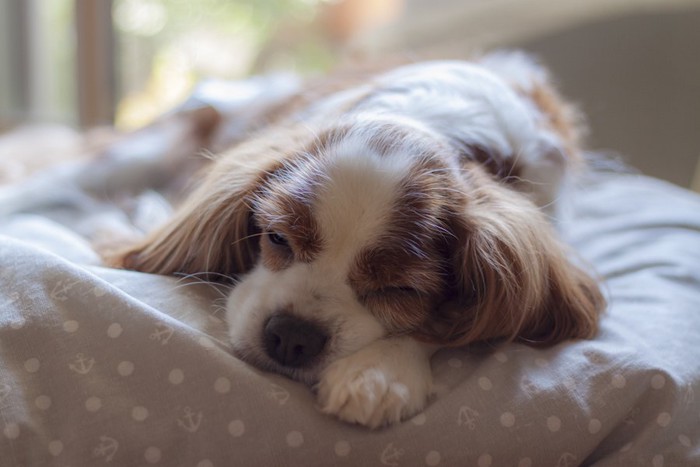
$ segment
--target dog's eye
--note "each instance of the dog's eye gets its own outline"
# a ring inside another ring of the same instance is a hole
[[[269,232],[267,233],[269,241],[274,244],[280,246],[287,247],[289,246],[288,239],[282,234],[275,232]]]

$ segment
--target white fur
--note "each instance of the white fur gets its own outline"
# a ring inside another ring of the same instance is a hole
[[[373,92],[357,106],[348,111],[348,103],[370,90],[367,85],[336,94],[315,104],[297,117],[306,121],[325,122],[336,120],[341,117],[346,119],[366,114],[393,119],[412,120],[409,124],[444,138],[492,149],[502,154],[513,154],[521,171],[521,189],[529,193],[538,206],[549,209],[559,195],[566,167],[562,144],[555,135],[542,126],[544,117],[534,104],[518,95],[513,84],[525,92],[531,91],[536,83],[545,83],[549,80],[548,73],[526,54],[515,52],[502,52],[487,55],[477,63],[458,61],[442,61],[422,62],[401,67],[378,77],[375,82],[382,92]]]
[[[227,315],[235,354],[255,364],[316,385],[320,409],[344,420],[373,427],[396,422],[418,411],[424,406],[432,388],[429,359],[433,349],[408,338],[388,338],[380,322],[358,301],[347,281],[351,263],[360,249],[372,243],[382,232],[397,196],[397,185],[410,168],[409,148],[396,140],[394,154],[377,155],[366,142],[373,136],[362,132],[363,125],[357,125],[344,139],[335,142],[323,159],[329,166],[327,179],[321,185],[313,211],[324,241],[323,252],[310,263],[297,262],[280,271],[272,271],[260,263],[235,286],[228,300]],[[427,62],[400,68],[376,78],[372,92],[355,107],[349,105],[373,87],[367,86],[340,93],[313,105],[295,118],[317,125],[321,122],[361,122],[365,119],[398,122],[418,132],[428,133],[441,142],[459,141],[493,149],[503,154],[514,154],[525,170],[524,187],[540,205],[548,205],[556,198],[564,167],[557,140],[539,126],[541,116],[502,79],[478,65],[461,62]],[[321,361],[310,368],[286,369],[265,355],[260,338],[265,321],[275,313],[291,306],[295,316],[321,322],[333,330]],[[527,72],[522,62],[512,65]]]
[[[265,356],[257,340],[266,321],[271,315],[292,305],[295,317],[319,320],[335,330],[324,359],[326,363],[358,351],[384,336],[385,331],[377,319],[360,304],[346,279],[354,258],[362,248],[372,243],[383,230],[384,224],[396,197],[396,186],[409,168],[407,159],[399,153],[382,157],[371,150],[366,143],[367,134],[352,132],[328,152],[329,176],[320,191],[319,201],[314,210],[325,244],[322,254],[311,263],[295,263],[290,267],[281,271],[272,271],[260,263],[236,285],[228,300],[227,313],[232,341],[237,354],[261,365],[310,383],[317,382],[324,365],[317,365],[309,369],[295,369],[283,368]]]
[[[435,349],[407,337],[378,340],[356,352],[329,365],[324,372],[318,388],[318,396],[319,406],[323,412],[337,416],[342,420],[375,428],[390,423],[397,423],[421,410],[426,400],[433,392],[432,379],[429,359]]]
[[[352,131],[349,135],[331,149],[329,177],[327,182],[320,191],[320,203],[316,206],[315,213],[328,244],[326,248],[333,256],[329,257],[331,267],[340,268],[347,274],[349,264],[360,247],[368,244],[381,233],[396,197],[396,186],[404,177],[410,167],[408,159],[400,154],[392,154],[387,157],[375,153],[366,142],[367,136],[360,131]]]

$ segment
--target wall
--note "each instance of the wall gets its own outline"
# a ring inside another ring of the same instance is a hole
[[[388,54],[416,58],[468,58],[472,53],[495,48],[523,48],[536,54],[551,70],[564,94],[578,104],[587,115],[590,128],[589,148],[616,153],[643,172],[688,187],[695,176],[695,185],[700,192],[700,33],[700,0],[590,0],[586,2],[562,2],[554,0],[438,0],[434,2],[407,0],[403,15],[393,25],[358,38],[354,45],[370,55],[381,56]]]

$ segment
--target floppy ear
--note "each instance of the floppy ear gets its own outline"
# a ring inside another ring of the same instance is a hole
[[[569,338],[590,338],[596,333],[598,317],[606,304],[595,280],[567,258],[565,248],[558,240],[542,212],[530,201],[511,189],[498,184],[475,167],[471,171],[474,190],[468,194],[467,204],[455,227],[457,242],[454,269],[454,276],[457,293],[453,300],[440,310],[441,315],[438,319],[440,331],[430,336],[417,336],[444,344],[459,345],[493,339],[519,340],[532,345],[550,345]]]
[[[167,223],[149,234],[142,240],[134,245],[107,257],[106,262],[111,266],[158,274],[193,273],[213,273],[209,280],[230,280],[232,275],[243,273],[250,269],[257,257],[258,251],[258,233],[251,219],[250,201],[263,182],[281,163],[283,156],[279,146],[251,143],[223,154],[209,169],[203,181]]]

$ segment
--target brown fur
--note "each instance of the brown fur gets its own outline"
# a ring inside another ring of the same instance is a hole
[[[534,345],[553,344],[568,338],[589,338],[596,333],[598,315],[606,304],[594,279],[566,258],[566,251],[541,211],[529,199],[504,183],[515,169],[507,159],[499,159],[485,148],[472,148],[471,156],[465,158],[464,148],[445,148],[439,142],[422,140],[412,175],[407,177],[384,236],[378,242],[360,253],[348,280],[361,300],[393,333],[409,333],[419,339],[443,345],[462,345],[489,339],[519,340]],[[313,198],[323,167],[318,163],[325,149],[344,135],[342,128],[314,137],[303,128],[278,126],[223,154],[171,222],[116,257],[112,264],[151,273],[215,273],[228,277],[248,271],[262,253],[262,259],[272,270],[286,267],[293,261],[311,262],[324,245],[313,215]],[[566,141],[567,156],[574,159],[577,137],[565,110],[553,91],[538,88],[532,98],[549,117],[549,124]],[[278,230],[289,238],[292,256],[259,239],[268,230]],[[373,143],[380,152],[390,151],[396,138],[424,138],[387,127],[384,138]],[[304,107],[308,94],[288,103],[291,108]]]
[[[293,263],[294,259],[293,251],[289,248],[273,244],[267,237],[265,234],[262,234],[260,244],[260,257],[264,266],[269,269],[275,271],[279,271],[288,267]]]
[[[591,277],[567,259],[565,248],[558,240],[543,214],[529,200],[499,184],[485,174],[478,166],[473,166],[465,178],[462,214],[454,219],[456,239],[454,269],[457,295],[444,304],[425,329],[414,334],[421,339],[446,345],[459,345],[499,338],[518,340],[535,345],[549,345],[571,338],[591,338],[597,330],[597,318],[605,303],[597,284]]]
[[[443,262],[440,255],[425,252],[421,254],[411,253],[401,245],[391,241],[386,242],[362,251],[356,259],[356,263],[348,278],[360,301],[392,332],[404,333],[420,328],[430,315],[432,308],[438,304],[447,284],[440,279]]]
[[[583,127],[580,116],[574,107],[564,102],[556,90],[551,86],[546,83],[536,83],[529,95],[529,97],[546,117],[546,125],[555,133],[559,136],[564,145],[564,148],[570,160],[580,164],[580,156],[579,147],[583,131]]]
[[[158,274],[176,274],[214,273],[228,277],[248,271],[258,257],[260,232],[252,222],[251,204],[259,188],[289,157],[285,150],[299,141],[309,139],[308,132],[295,128],[284,132],[277,131],[246,142],[223,154],[206,174],[196,191],[192,193],[170,222],[149,234],[144,240],[127,249],[107,255],[107,263],[115,266]]]
[[[312,212],[312,206],[315,201],[315,191],[312,187],[320,185],[319,174],[314,166],[314,161],[305,155],[287,159],[287,163],[268,178],[267,182],[257,194],[253,202],[254,218],[258,226],[265,232],[273,231],[285,235],[291,245],[294,259],[304,262],[311,262],[322,248],[322,241],[319,229]]]

